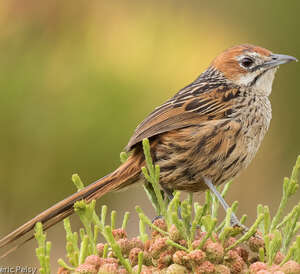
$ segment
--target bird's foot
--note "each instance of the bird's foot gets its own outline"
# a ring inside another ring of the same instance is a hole
[[[246,226],[240,223],[240,222],[234,213],[232,213],[230,221],[230,225],[234,228],[235,228],[239,231],[244,234],[248,232],[249,230],[250,229]],[[260,233],[256,231],[254,235],[252,236],[259,239],[263,239]]]
[[[152,219],[152,224],[157,220],[159,219],[163,219],[163,216],[159,215],[157,216]]]
[[[241,223],[237,217],[233,212],[231,215],[230,221],[230,225],[234,228],[238,228],[237,229],[241,230],[241,231],[243,234],[247,232],[248,230],[249,232],[249,228],[242,224]]]

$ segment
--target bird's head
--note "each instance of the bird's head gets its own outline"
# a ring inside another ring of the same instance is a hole
[[[252,87],[254,91],[263,95],[270,95],[275,73],[279,65],[293,61],[298,61],[295,57],[279,54],[274,54],[268,50],[257,46],[249,45],[238,45],[223,52],[215,58],[211,65],[214,68],[223,74],[226,79],[234,83],[235,85],[247,87]]]

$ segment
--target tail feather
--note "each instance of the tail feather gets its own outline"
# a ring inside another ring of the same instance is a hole
[[[19,244],[9,250],[4,254],[0,258],[3,258],[34,237],[32,232],[37,222],[43,223],[43,230],[47,229],[74,213],[74,205],[76,201],[84,200],[88,203],[95,199],[97,199],[109,192],[116,189],[122,188],[122,185],[128,185],[128,183],[132,183],[138,179],[140,172],[140,165],[137,165],[138,162],[131,158],[122,165],[114,172],[100,179],[74,194],[61,201],[44,211],[9,234],[1,239],[0,240],[0,248],[6,247],[6,246],[24,236],[27,235],[29,236]]]

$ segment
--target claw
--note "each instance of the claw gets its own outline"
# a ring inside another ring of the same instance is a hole
[[[164,218],[160,215],[157,216],[152,219],[152,225],[156,220]]]
[[[243,231],[240,232],[245,233],[250,229],[248,227],[240,223],[240,222],[234,213],[232,213],[230,220],[230,225],[235,228],[239,228]]]

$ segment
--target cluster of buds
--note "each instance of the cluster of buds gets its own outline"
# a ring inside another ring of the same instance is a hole
[[[157,212],[162,218],[157,219],[153,222],[146,216],[140,206],[135,206],[140,220],[139,224],[140,236],[129,239],[125,230],[129,216],[129,212],[125,213],[122,224],[122,228],[115,229],[116,219],[116,211],[111,211],[111,225],[106,225],[107,206],[102,206],[100,219],[95,211],[95,200],[88,204],[83,201],[75,203],[75,210],[86,228],[80,231],[81,244],[79,249],[78,240],[78,233],[72,232],[70,222],[68,218],[63,221],[67,236],[67,256],[72,267],[67,265],[62,259],[57,260],[61,267],[58,271],[59,274],[89,273],[110,274],[147,274],[204,273],[225,274],[229,273],[256,274],[300,274],[300,235],[296,235],[300,228],[300,204],[296,205],[287,215],[283,216],[289,198],[294,195],[299,187],[298,180],[298,175],[300,171],[300,156],[298,157],[290,178],[285,178],[283,184],[283,195],[276,213],[272,219],[268,206],[257,205],[257,217],[252,226],[239,237],[243,229],[237,226],[232,227],[230,221],[232,214],[236,211],[238,203],[234,202],[231,208],[227,208],[225,219],[218,224],[218,211],[219,203],[208,190],[205,201],[202,207],[198,202],[193,203],[193,198],[190,193],[185,201],[180,200],[180,191],[175,191],[171,201],[167,201],[161,192],[159,180],[159,166],[153,164],[151,157],[150,144],[148,140],[144,138],[143,143],[146,165],[142,171],[149,185],[145,184],[145,189],[149,198]],[[45,241],[46,237],[42,230],[42,223],[37,223],[35,236],[39,244],[37,251],[38,257],[41,263],[41,273],[50,273],[50,266],[44,262],[49,262],[50,243]],[[102,234],[108,243],[96,244],[98,231]],[[80,190],[83,186],[79,177],[74,176],[73,180]],[[227,182],[222,191],[222,197],[226,194],[231,182]],[[146,225],[152,229],[150,236],[146,231]],[[240,221],[242,225],[246,218],[245,214]]]
[[[276,274],[291,273],[300,273],[300,265],[296,262],[291,260],[282,264],[283,256],[279,251],[273,264],[269,265],[260,261],[258,253],[260,248],[264,248],[264,240],[256,236],[251,237],[248,241],[229,250],[226,249],[236,242],[236,238],[230,237],[223,242],[219,239],[217,234],[213,233],[203,244],[203,241],[206,237],[206,233],[197,228],[192,246],[192,248],[188,248],[187,242],[173,224],[168,230],[167,226],[163,219],[157,219],[153,224],[169,234],[168,235],[160,233],[156,230],[152,230],[151,237],[144,243],[138,238],[128,239],[125,229],[116,229],[112,231],[113,235],[121,250],[123,257],[129,260],[132,267],[132,273],[151,274],[196,273],[212,273],[219,274],[240,273],[263,274],[272,273]],[[98,254],[89,256],[85,259],[84,263],[78,266],[73,272],[62,268],[60,268],[58,273],[63,274],[83,273],[124,274],[128,272],[121,263],[112,249],[105,255],[103,242],[97,245]],[[143,260],[139,266],[139,254],[143,252]],[[168,240],[171,240],[175,244],[170,244]]]

